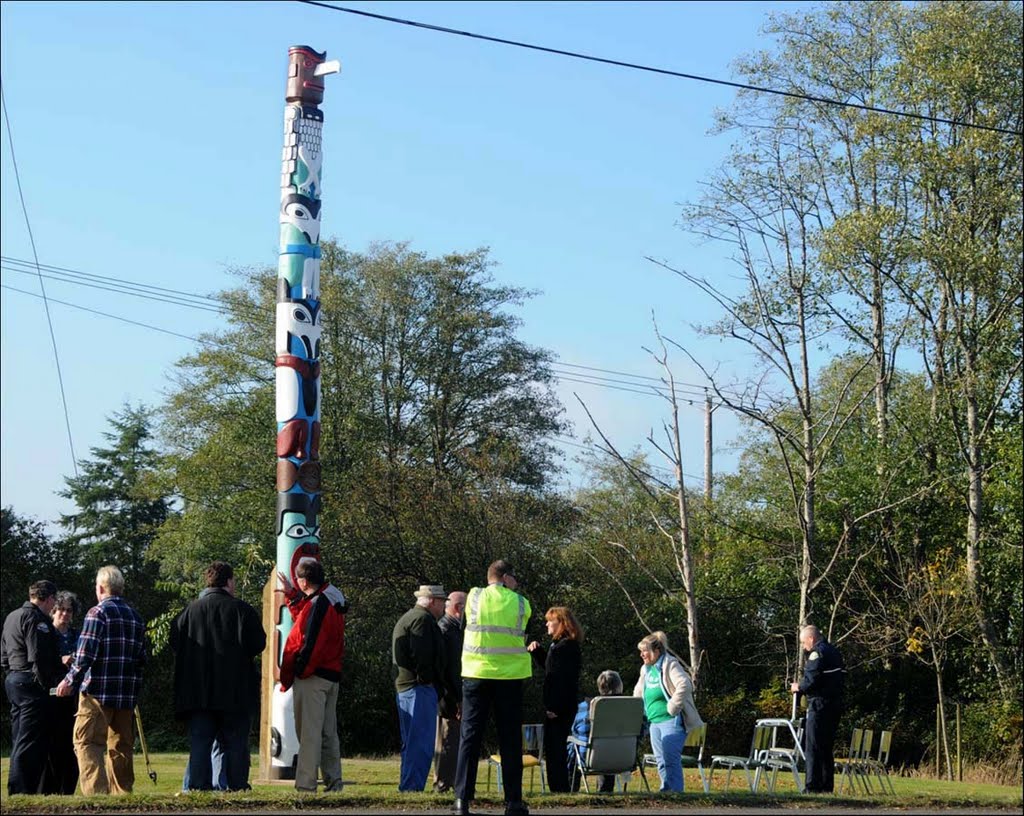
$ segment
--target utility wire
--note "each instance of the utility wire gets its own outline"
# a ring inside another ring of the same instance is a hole
[[[209,340],[177,332],[140,321],[130,319],[70,302],[49,297],[49,302],[67,306],[89,313],[113,319],[121,322],[194,342],[198,344],[217,349],[225,348],[226,344],[213,340]],[[561,444],[568,445],[590,452],[595,451],[611,455],[608,451],[595,445],[585,445],[561,436],[552,436],[548,438]],[[0,283],[0,288],[42,299],[42,295],[5,284]],[[265,358],[235,349],[243,356],[262,364],[266,362]],[[668,476],[673,476],[667,469],[652,464],[649,469],[653,471],[659,471]],[[703,477],[683,472],[684,477],[703,484]],[[597,385],[602,383],[591,383]]]
[[[220,349],[225,348],[226,344],[213,340],[208,340],[162,328],[145,322],[130,319],[117,315],[83,306],[72,302],[49,298],[50,302],[66,306],[93,314],[113,319],[122,322],[194,342],[203,345]],[[0,283],[1,288],[38,298],[43,297],[35,293],[5,284]],[[262,363],[268,362],[265,358],[254,355],[235,349],[239,354]]]
[[[132,281],[127,279],[84,272],[75,269],[45,264],[37,264],[44,270],[55,273],[61,273],[67,276],[79,277],[99,281],[106,281],[122,285],[166,293],[183,298],[206,302],[202,305],[215,305],[219,306],[223,303],[220,298],[212,296],[195,294],[191,292]],[[0,261],[19,266],[31,266],[31,262],[7,256],[0,255]]]
[[[0,265],[0,269],[16,273],[30,275],[37,274],[43,278],[74,284],[104,291],[127,295],[152,301],[177,305],[220,314],[224,313],[223,309],[212,306],[208,306],[176,298],[170,298],[128,289],[115,285],[106,285],[57,275],[38,273],[6,265]]]
[[[75,477],[79,476],[69,416],[69,412],[60,364],[59,355],[44,283],[39,269],[38,254],[23,193],[13,140],[12,130],[6,105],[6,97],[3,91],[2,79],[0,79],[0,103],[2,107],[19,198],[36,266],[56,367],[59,387],[65,420],[66,429]]]
[[[563,372],[552,366],[552,370],[557,380],[648,396],[667,398],[668,386],[657,386],[626,381],[574,372]],[[72,302],[55,299],[51,297],[49,301],[116,320],[196,342],[205,345],[223,348],[224,344],[205,340],[165,329],[140,321],[132,320],[113,314],[88,308]],[[144,299],[170,303],[208,311],[221,312],[225,311],[192,304],[166,300],[160,297],[134,292],[122,292]],[[120,290],[72,279],[62,281],[121,294]],[[680,401],[699,410],[703,410],[684,393],[679,395]],[[37,297],[41,296],[3,283],[4,289]],[[262,358],[240,352],[244,355],[260,362],[267,362]],[[24,272],[22,270],[11,270],[6,267],[1,267],[10,271]],[[586,367],[596,370],[604,370],[593,367]],[[636,384],[637,388],[629,387]]]
[[[490,42],[635,70],[697,81],[813,102],[908,118],[933,123],[944,124],[1017,136],[1024,136],[1024,132],[962,122],[905,111],[900,111],[822,97],[718,79],[601,57],[578,52],[541,46],[529,43],[475,33],[427,23],[370,12],[313,0],[296,0],[301,3],[326,9],[408,26]]]
[[[121,277],[98,275],[67,267],[39,264],[43,270],[54,271],[53,275],[43,273],[43,277],[63,282],[165,303],[221,314],[230,314],[222,300],[181,290],[147,284]],[[650,396],[656,395],[669,396],[669,387],[662,378],[557,360],[553,364],[552,369],[560,379],[585,384],[608,387],[615,385],[625,387],[617,389]],[[706,389],[701,385],[676,381],[676,392],[681,401],[691,404],[706,397]],[[8,256],[0,256],[0,269],[21,274],[40,274],[21,267],[31,267],[31,262]],[[587,372],[618,375],[614,377],[601,376]],[[204,302],[194,302],[188,298],[194,298]],[[714,401],[713,406],[718,407],[721,403]],[[568,371],[564,369],[579,369],[579,371]]]
[[[589,445],[582,444],[565,437],[559,436],[552,436],[547,438],[562,444],[581,449],[592,453],[596,451],[614,458],[613,454],[603,448],[593,444]],[[668,469],[657,465],[650,465],[647,470],[657,471],[663,474],[668,478],[675,478],[675,474]],[[683,476],[693,481],[703,484],[704,480],[703,476],[699,476],[683,472]]]

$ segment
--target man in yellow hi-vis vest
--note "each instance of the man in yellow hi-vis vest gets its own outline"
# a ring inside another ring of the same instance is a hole
[[[458,755],[455,785],[456,798],[452,810],[458,816],[466,816],[474,796],[479,757],[490,708],[494,707],[501,759],[506,816],[527,816],[529,811],[522,798],[522,681],[532,675],[530,656],[525,647],[525,630],[531,614],[530,603],[514,590],[518,587],[511,563],[498,559],[488,567],[487,588],[475,587],[468,592],[465,608],[465,629],[462,657],[463,694],[462,705],[462,735]]]

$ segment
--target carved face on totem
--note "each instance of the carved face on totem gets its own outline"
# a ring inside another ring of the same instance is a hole
[[[307,300],[299,300],[289,299],[276,303],[276,355],[293,355],[309,360],[317,360],[320,355],[321,328],[319,303]]]
[[[281,211],[281,223],[290,224],[304,234],[309,244],[314,245],[319,241],[320,224],[319,217],[321,202],[307,196],[294,193],[285,196],[282,200]]]

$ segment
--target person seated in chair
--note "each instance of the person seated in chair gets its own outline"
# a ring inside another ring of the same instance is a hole
[[[594,698],[587,698],[579,703],[571,731],[572,736],[585,742],[589,740],[590,722]],[[618,696],[623,694],[623,682],[620,675],[612,670],[605,670],[597,678],[596,683],[599,696]],[[578,793],[581,781],[575,755],[575,746],[569,744],[567,758],[572,791]],[[599,788],[599,793],[609,793],[614,792],[615,784],[615,775],[602,775]]]

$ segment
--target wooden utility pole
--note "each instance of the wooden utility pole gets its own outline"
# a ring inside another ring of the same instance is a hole
[[[704,497],[706,505],[709,509],[713,496],[713,431],[712,418],[713,408],[710,395],[705,388],[704,451]]]

